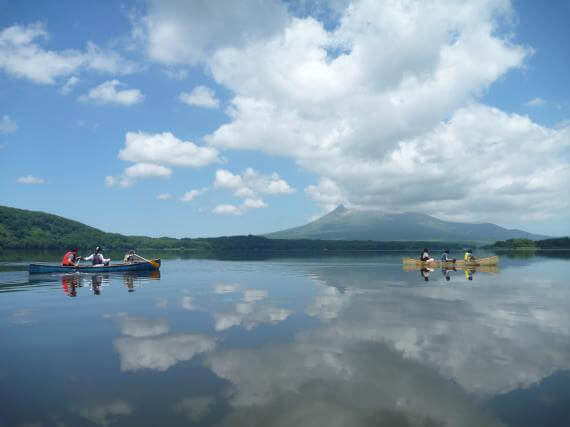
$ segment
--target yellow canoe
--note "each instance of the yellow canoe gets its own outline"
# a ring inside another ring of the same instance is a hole
[[[416,266],[420,267],[424,266],[429,267],[440,267],[444,266],[453,267],[453,266],[465,268],[466,267],[491,266],[498,265],[499,261],[499,256],[492,256],[490,257],[478,258],[473,261],[467,262],[463,260],[458,260],[454,263],[450,261],[444,262],[439,260],[435,260],[431,262],[425,262],[418,259],[410,258],[403,258],[402,260],[404,265]]]

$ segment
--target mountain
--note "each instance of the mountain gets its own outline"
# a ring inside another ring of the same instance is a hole
[[[348,209],[341,204],[333,211],[314,221],[302,226],[267,234],[266,237],[278,239],[313,239],[336,240],[366,240],[389,241],[450,241],[479,242],[483,243],[509,239],[522,238],[533,240],[543,239],[548,237],[514,229],[508,229],[489,223],[475,224],[445,221],[425,214],[411,212],[396,214],[380,212]]]

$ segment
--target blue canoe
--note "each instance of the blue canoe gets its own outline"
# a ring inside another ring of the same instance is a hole
[[[40,264],[29,264],[29,274],[54,273],[66,273],[75,272],[98,273],[120,272],[135,271],[141,271],[158,270],[160,267],[161,259],[153,259],[152,261],[159,265],[156,267],[149,262],[140,262],[128,264],[111,264],[107,266],[99,266],[95,267],[90,265],[80,266],[67,266]]]

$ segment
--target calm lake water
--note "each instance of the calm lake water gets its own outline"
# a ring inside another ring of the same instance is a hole
[[[429,271],[428,282],[419,271],[403,271],[400,259],[406,254],[386,254],[269,259],[258,261],[231,261],[165,258],[159,275],[91,274],[27,275],[28,260],[0,262],[0,425],[109,426],[215,425],[232,426],[570,426],[570,259],[552,257],[502,258],[497,272],[475,271],[470,278],[462,271]]]

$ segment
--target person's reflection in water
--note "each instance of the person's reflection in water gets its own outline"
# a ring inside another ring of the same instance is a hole
[[[92,282],[91,285],[94,295],[100,295],[101,283],[102,285],[103,280],[103,276],[101,275],[93,275],[91,278]]]
[[[465,276],[467,280],[472,281],[475,271],[474,269],[465,269]]]
[[[76,290],[78,286],[79,280],[78,276],[74,275],[65,275],[63,276],[62,277],[62,286],[64,293],[71,297],[75,297],[77,296],[77,292]]]
[[[432,271],[434,271],[433,269],[424,267],[420,271],[421,275],[424,279],[425,282],[429,281],[429,277]]]
[[[444,276],[446,281],[450,281],[451,277],[450,272],[452,271],[456,271],[456,269],[454,268],[447,268],[443,267],[441,271]]]
[[[134,287],[134,277],[130,275],[125,275],[124,278],[124,284],[126,288],[127,288],[129,293],[135,291]]]

